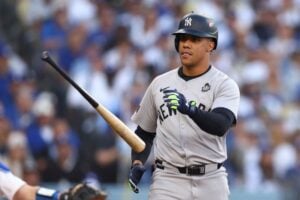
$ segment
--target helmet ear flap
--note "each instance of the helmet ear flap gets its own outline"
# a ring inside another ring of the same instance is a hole
[[[176,36],[174,41],[175,45],[175,48],[178,53],[179,50],[179,38],[180,37]]]

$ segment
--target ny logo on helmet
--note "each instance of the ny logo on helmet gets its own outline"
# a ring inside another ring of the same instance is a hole
[[[185,19],[185,26],[191,26],[192,24],[192,18],[189,17]]]

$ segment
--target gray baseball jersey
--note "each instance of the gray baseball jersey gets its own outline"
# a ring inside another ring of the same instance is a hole
[[[237,84],[225,74],[211,65],[211,68],[205,73],[188,81],[186,81],[178,75],[178,68],[165,73],[155,78],[149,86],[140,104],[139,109],[132,115],[132,120],[144,130],[150,132],[156,132],[156,136],[153,145],[155,158],[163,160],[177,166],[186,166],[199,163],[220,163],[227,159],[226,138],[226,134],[222,137],[211,135],[200,129],[198,125],[188,116],[172,110],[167,107],[163,100],[163,90],[167,88],[170,89],[175,89],[186,97],[187,101],[195,101],[200,109],[207,111],[221,107],[226,108],[232,111],[236,118],[238,110],[240,93]]]

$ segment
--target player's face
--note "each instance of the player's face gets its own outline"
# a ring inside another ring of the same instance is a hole
[[[189,35],[180,35],[179,38],[179,53],[181,62],[183,66],[188,67],[195,67],[201,65],[206,60],[209,53],[212,49],[213,48],[211,39],[205,38],[201,38]]]

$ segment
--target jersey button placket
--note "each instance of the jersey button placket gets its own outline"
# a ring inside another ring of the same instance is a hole
[[[187,155],[186,157],[186,143],[185,130],[186,132],[185,127],[185,125],[182,118],[183,116],[180,115],[179,118],[179,142],[184,152],[185,156],[184,155],[185,160],[185,164],[187,162],[186,159]]]
[[[182,121],[181,116],[179,116],[179,137],[181,145],[184,146],[185,142],[184,143],[184,138],[185,126],[183,122]]]

